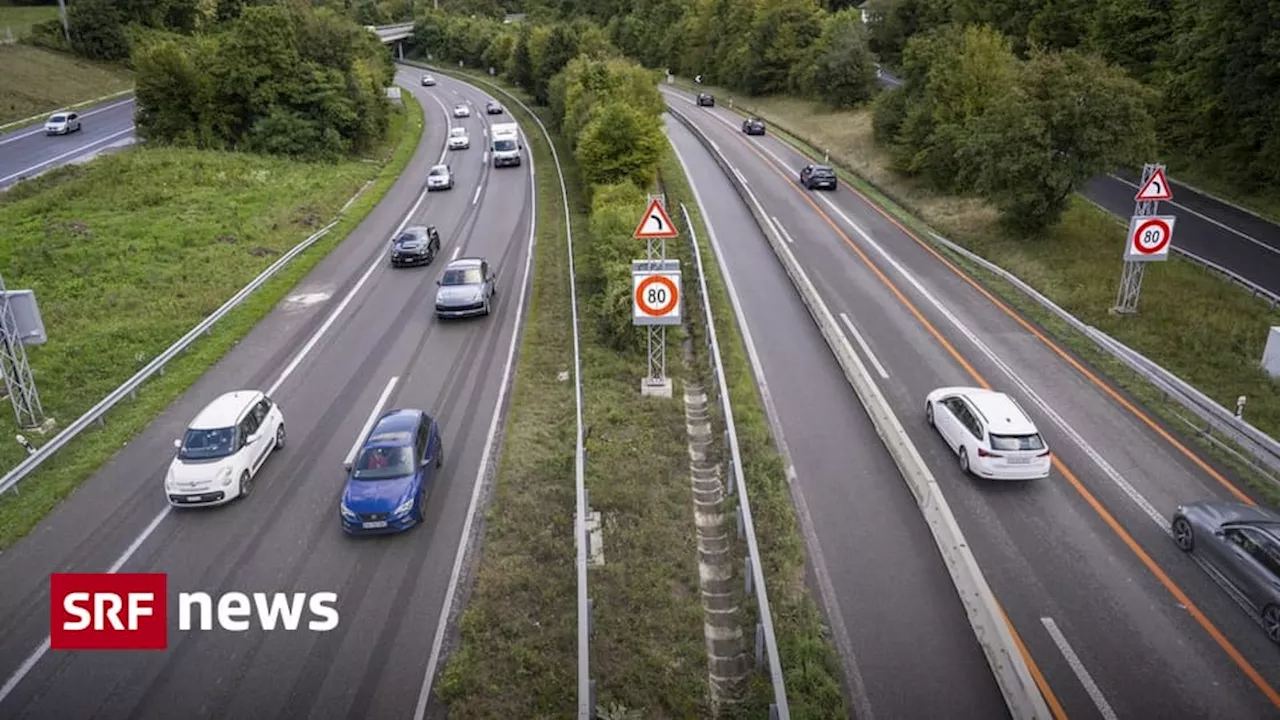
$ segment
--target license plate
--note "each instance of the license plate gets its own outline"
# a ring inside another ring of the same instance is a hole
[[[362,525],[364,529],[374,529],[383,528],[387,527],[387,521],[370,521],[366,522],[363,522]]]
[[[1030,458],[1026,457],[1009,457],[1008,460],[1008,464],[1015,465],[1025,465],[1030,463]]]

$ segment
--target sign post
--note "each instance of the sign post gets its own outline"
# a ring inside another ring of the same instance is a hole
[[[3,388],[13,404],[19,427],[24,429],[45,428],[48,422],[44,415],[31,369],[25,353],[25,345],[42,344],[46,339],[43,322],[31,291],[6,291],[2,277],[0,280],[0,377],[3,381]]]
[[[1157,215],[1157,209],[1160,201],[1172,200],[1172,189],[1167,178],[1164,164],[1145,164],[1139,189],[1135,196],[1135,209],[1128,228],[1124,256],[1124,264],[1116,304],[1111,311],[1118,314],[1136,314],[1144,271],[1147,263],[1167,260],[1171,244],[1176,217]]]
[[[665,374],[666,326],[682,324],[681,274],[679,259],[666,259],[666,240],[679,235],[664,207],[665,197],[650,195],[648,208],[633,234],[634,238],[646,240],[646,259],[632,261],[633,291],[633,326],[647,327],[648,343],[648,367],[646,376],[641,383],[641,394],[669,398],[673,396],[672,382]]]

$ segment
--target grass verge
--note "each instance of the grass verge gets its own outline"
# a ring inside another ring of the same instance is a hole
[[[33,25],[58,18],[60,14],[56,5],[32,6],[20,6],[0,5],[0,40],[6,40],[6,32],[11,33],[15,39],[20,39],[26,36]]]
[[[462,621],[462,644],[446,669],[439,693],[455,718],[572,716],[576,689],[576,587],[574,537],[573,388],[554,379],[557,372],[572,371],[566,251],[559,190],[549,150],[530,121],[525,123],[539,169],[539,243],[534,293],[495,497],[487,516],[488,528],[474,592]],[[581,350],[586,420],[590,426],[586,481],[591,507],[604,517],[603,566],[590,571],[589,592],[594,602],[595,631],[591,641],[592,672],[599,706],[640,709],[653,717],[706,717],[710,712],[683,405],[678,398],[686,370],[679,361],[681,331],[668,332],[668,374],[676,380],[675,399],[641,398],[638,383],[645,370],[643,355],[616,352],[598,343],[590,313],[581,313]],[[576,232],[575,262],[583,262],[589,246],[586,197],[568,148],[558,143]],[[524,120],[521,108],[508,108]]]
[[[365,182],[373,181],[331,232],[281,271],[137,393],[138,397],[113,409],[105,425],[83,432],[0,501],[0,550],[12,545],[216,362],[369,213],[411,158],[422,134],[423,112],[416,102],[396,115],[377,164],[353,160],[334,165],[315,165],[249,155],[173,149],[131,149],[87,164],[63,167],[0,194],[0,225],[10,230],[9,240],[0,247],[0,263],[10,287],[35,289],[49,337],[49,343],[27,351],[46,414],[66,426],[212,312],[286,250],[326,223]],[[22,458],[20,447],[0,442],[0,467],[11,468]],[[0,437],[12,437],[17,430],[13,414],[0,416]]]
[[[734,414],[734,418],[771,607],[792,717],[834,719],[847,717],[840,679],[840,663],[818,608],[805,584],[805,557],[803,543],[786,480],[785,465],[776,448],[758,388],[720,271],[706,231],[701,209],[694,200],[689,182],[673,152],[668,148],[660,168],[673,218],[680,225],[684,221],[678,210],[681,203],[686,204],[699,243],[709,297]],[[742,706],[735,714],[740,717],[766,717],[774,695],[767,677],[757,675]],[[692,287],[686,289],[687,315],[699,340],[706,334],[705,320]],[[695,283],[692,263],[685,274]],[[750,639],[753,623],[743,625]],[[742,607],[756,607],[749,600]]]
[[[869,110],[833,111],[813,102],[788,97],[742,98],[715,88],[718,104],[728,105],[731,97],[738,110],[757,113],[771,124],[771,133],[816,158],[828,153],[845,181],[907,226],[921,239],[931,243],[930,228],[1013,273],[1081,320],[1109,334],[1165,367],[1226,407],[1233,407],[1239,394],[1249,397],[1246,419],[1275,438],[1280,435],[1280,384],[1258,367],[1269,326],[1280,325],[1280,310],[1178,256],[1147,268],[1139,316],[1121,317],[1107,312],[1114,303],[1121,265],[1116,248],[1124,246],[1124,228],[1110,215],[1077,196],[1062,221],[1035,240],[1011,238],[998,227],[998,212],[979,199],[940,195],[892,170],[887,154],[874,143]],[[1150,408],[1175,430],[1186,435],[1188,412],[1013,287],[935,244],[976,278]],[[1280,488],[1193,433],[1194,442],[1205,452],[1231,465],[1255,490],[1273,502],[1280,503]]]
[[[23,44],[0,45],[0,77],[0,124],[23,119],[114,93],[130,89],[134,82],[132,72],[118,66],[90,61],[67,54]],[[0,33],[4,24],[0,21]]]

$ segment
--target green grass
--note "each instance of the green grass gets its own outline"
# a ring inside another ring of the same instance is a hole
[[[67,54],[19,43],[0,46],[0,116],[0,124],[23,119],[130,89],[134,82],[131,72],[117,66],[89,61]],[[91,117],[84,122],[93,122]]]
[[[673,219],[681,225],[684,217],[677,211],[682,202],[688,207],[704,264],[704,272],[730,397],[771,608],[792,717],[830,720],[847,717],[840,680],[840,661],[824,627],[822,616],[806,585],[804,548],[787,483],[784,462],[777,451],[758,388],[699,207],[693,199],[691,187],[674,153],[668,150],[660,167]],[[774,695],[766,677],[757,677],[736,716],[743,717],[767,717],[767,708]],[[686,291],[687,316],[692,321],[694,336],[701,341],[707,331],[696,293],[689,286]],[[690,286],[694,281],[693,264],[686,263]],[[749,639],[753,624],[745,624]],[[756,607],[750,600],[741,607]]]
[[[1112,216],[1077,197],[1061,222],[1035,240],[1013,239],[999,229],[996,211],[979,199],[943,196],[891,170],[887,154],[873,143],[869,110],[831,111],[811,102],[787,97],[743,98],[715,89],[718,104],[727,106],[732,96],[738,108],[758,113],[771,123],[773,134],[818,158],[827,150],[844,178],[928,242],[930,228],[1018,276],[1072,314],[1144,354],[1229,408],[1240,394],[1249,398],[1245,419],[1274,437],[1280,436],[1280,384],[1258,367],[1269,326],[1280,325],[1280,310],[1178,256],[1147,268],[1138,316],[1124,317],[1108,313],[1115,300],[1121,265],[1118,248],[1123,247],[1124,229]],[[1178,432],[1187,430],[1181,417],[1190,415],[1155,388],[1097,350],[1093,342],[1066,327],[1017,290],[983,271],[973,275],[1137,397]],[[1280,501],[1277,486],[1229,462],[1258,491],[1273,501]],[[1215,447],[1196,437],[1193,441],[1215,457],[1224,458]]]
[[[27,35],[31,26],[45,21],[57,19],[60,15],[57,5],[43,6],[14,6],[0,5],[0,40],[4,40],[6,29],[10,31],[15,39],[21,39]]]
[[[550,153],[540,135],[526,123],[539,171],[539,242],[534,294],[494,501],[487,515],[488,526],[474,593],[462,621],[462,645],[448,664],[439,692],[454,718],[571,717],[576,693],[576,613],[574,559],[574,408],[571,382],[554,382],[557,371],[573,371],[562,207]],[[691,485],[681,390],[688,373],[679,360],[680,331],[669,332],[668,374],[676,380],[674,399],[643,398],[639,392],[644,356],[611,351],[597,341],[591,316],[580,316],[586,423],[590,426],[586,483],[592,508],[604,515],[604,566],[590,570],[589,591],[595,605],[595,632],[591,642],[592,677],[597,681],[597,705],[635,708],[648,717],[707,717],[709,688],[697,573]],[[573,211],[577,262],[589,251],[585,197],[568,149],[558,144]]]
[[[374,180],[330,234],[295,259],[154,380],[110,413],[105,425],[82,433],[0,501],[0,548],[10,547],[218,360],[369,213],[413,155],[422,132],[423,114],[418,103],[408,103],[406,111],[396,113],[386,146],[377,152],[377,164],[353,160],[334,165],[316,165],[250,155],[174,149],[133,149],[86,164],[61,168],[0,194],[0,225],[8,232],[0,256],[9,287],[35,289],[50,342],[27,350],[45,413],[66,426],[212,312],[285,251],[328,222],[361,185]],[[15,442],[0,443],[0,467],[12,468],[23,456]],[[0,418],[0,437],[12,437],[17,430],[14,416],[6,410]]]

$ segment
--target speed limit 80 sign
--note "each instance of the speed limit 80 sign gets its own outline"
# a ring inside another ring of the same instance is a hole
[[[682,320],[681,274],[678,261],[667,260],[651,263],[644,261],[633,261],[633,326],[668,325],[680,325]]]
[[[1147,262],[1167,260],[1169,254],[1176,216],[1134,216],[1130,222],[1124,257],[1127,261]]]

